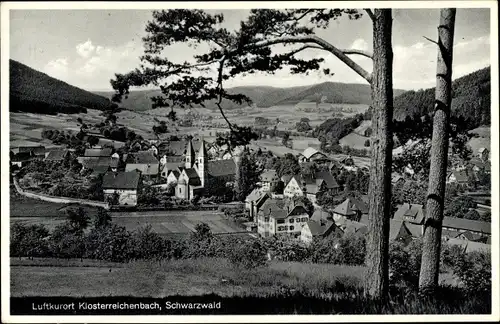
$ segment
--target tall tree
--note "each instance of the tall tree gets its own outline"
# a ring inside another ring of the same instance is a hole
[[[356,49],[341,49],[315,34],[315,28],[327,28],[331,22],[343,16],[355,19],[361,18],[361,11],[350,9],[253,9],[247,19],[241,22],[238,30],[232,31],[220,27],[225,17],[220,14],[212,15],[200,10],[181,10],[153,11],[153,21],[148,22],[146,29],[147,35],[144,39],[145,55],[141,57],[141,67],[127,74],[117,74],[111,85],[116,90],[115,101],[127,95],[130,87],[154,84],[160,87],[164,96],[153,98],[153,107],[202,105],[209,100],[215,101],[220,113],[230,129],[230,135],[226,140],[244,145],[254,138],[249,128],[236,125],[229,120],[224,112],[223,105],[229,101],[240,103],[252,101],[244,95],[228,93],[224,88],[224,81],[239,75],[261,71],[271,73],[289,66],[291,73],[307,73],[320,70],[324,58],[303,59],[296,55],[306,50],[326,52],[336,57],[372,85],[374,140],[372,152],[372,166],[377,168],[372,175],[370,187],[370,218],[372,222],[369,241],[374,245],[368,251],[367,259],[372,277],[367,277],[367,291],[371,296],[380,297],[387,295],[388,264],[387,260],[390,195],[390,178],[392,139],[391,127],[392,111],[392,15],[389,9],[365,10],[373,24],[374,53]],[[203,43],[209,49],[203,54],[194,56],[194,62],[175,63],[161,55],[174,43],[187,43],[194,46]],[[361,55],[373,60],[373,76],[350,58],[349,55]],[[276,44],[285,49],[285,53],[276,54]],[[327,75],[331,75],[330,69],[321,69]]]
[[[431,154],[428,191],[426,206],[426,215],[424,225],[422,260],[419,282],[419,289],[425,293],[432,293],[438,285],[442,224],[444,207],[445,187],[449,140],[448,134],[450,126],[449,120],[452,96],[451,92],[452,74],[453,45],[456,9],[447,8],[441,9],[437,43],[438,47],[436,81],[436,87]]]

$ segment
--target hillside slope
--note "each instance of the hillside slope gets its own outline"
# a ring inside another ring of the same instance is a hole
[[[322,99],[325,103],[365,104],[367,105],[371,103],[371,95],[369,85],[359,84],[350,84],[329,82],[319,84],[286,88],[279,88],[263,86],[244,86],[227,89],[229,93],[240,93],[248,96],[257,107],[263,108],[280,105],[294,105],[300,102],[315,102]],[[141,111],[147,110],[152,108],[151,101],[151,97],[161,95],[160,90],[139,90],[137,91],[131,91],[127,99],[123,99],[121,104],[124,108]],[[222,107],[229,110],[246,106],[246,104],[240,105],[227,101],[223,101]],[[94,92],[97,94],[111,98],[113,92]],[[210,109],[216,109],[215,102],[207,102],[206,107]],[[397,96],[405,91],[395,89],[394,92]]]
[[[477,126],[490,124],[491,89],[491,68],[487,67],[455,80],[452,84],[453,93],[452,106],[452,115],[457,116],[462,116],[471,120],[473,125]],[[432,111],[434,105],[435,91],[435,87],[430,89],[415,91],[408,91],[399,96],[394,98],[394,119],[401,120],[408,116],[420,116]]]
[[[109,99],[81,89],[49,76],[14,60],[10,60],[10,111],[21,111],[35,113],[53,114],[62,113],[74,113],[85,112],[87,108],[101,110],[108,109],[112,104]]]

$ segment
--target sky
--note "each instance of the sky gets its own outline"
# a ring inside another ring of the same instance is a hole
[[[10,10],[10,58],[78,87],[88,90],[112,90],[109,81],[117,73],[125,73],[140,66],[139,57],[143,54],[142,37],[146,35],[145,30],[146,23],[153,18],[151,10]],[[437,47],[422,36],[437,40],[437,27],[439,20],[439,9],[393,9],[393,33],[392,37],[394,57],[393,72],[395,88],[409,90],[433,87],[435,82]],[[453,65],[453,79],[490,65],[490,9],[480,9],[458,8],[456,17]],[[325,59],[324,68],[329,68],[335,75],[325,76],[315,72],[308,75],[292,75],[286,69],[273,75],[261,73],[243,77],[239,76],[233,80],[227,81],[225,87],[254,85],[284,87],[306,85],[329,81],[351,83],[367,83],[331,53],[310,49],[299,54],[303,58],[321,57]],[[316,34],[338,48],[372,49],[372,24],[368,16],[364,15],[361,19],[354,21],[344,18],[332,22],[327,30],[319,29]],[[203,46],[195,50],[183,44],[177,44],[164,54],[173,62],[182,62],[204,50]],[[231,30],[238,28],[240,21],[248,18],[249,10],[207,10],[211,13],[223,12],[225,19],[223,26]],[[367,57],[350,56],[368,71],[372,72],[372,63]]]

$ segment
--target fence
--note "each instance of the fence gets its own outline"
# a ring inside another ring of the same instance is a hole
[[[21,188],[18,182],[17,178],[13,177],[13,182],[17,192],[21,195],[30,198],[51,202],[55,203],[70,204],[78,204],[91,206],[96,207],[101,207],[106,209],[110,208],[108,204],[104,202],[89,200],[75,198],[65,197],[61,197],[48,195],[25,190]]]

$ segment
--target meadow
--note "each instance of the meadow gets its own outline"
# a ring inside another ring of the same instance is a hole
[[[252,269],[237,267],[222,258],[210,258],[171,260],[158,262],[136,261],[128,263],[117,263],[88,260],[35,259],[31,260],[11,258],[11,297],[21,300],[25,297],[44,297],[63,296],[67,298],[118,297],[151,297],[155,298],[182,297],[201,298],[201,300],[222,300],[228,314],[410,314],[491,314],[491,301],[484,296],[468,295],[455,287],[443,285],[435,298],[423,298],[414,293],[406,293],[396,290],[392,291],[389,301],[385,303],[372,300],[363,296],[361,286],[366,269],[361,266],[343,266],[327,264],[308,264],[304,263],[271,261],[265,266]]]

